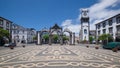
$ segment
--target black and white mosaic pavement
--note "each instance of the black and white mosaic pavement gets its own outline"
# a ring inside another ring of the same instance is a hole
[[[24,48],[22,47],[16,47],[16,48],[12,50],[8,49],[4,49],[0,50],[0,68],[120,68],[120,51],[116,52],[112,52],[111,50],[98,49],[97,51],[95,48],[87,48],[84,46],[76,46],[62,45],[64,46],[58,45],[53,45],[49,46],[45,45],[40,46],[36,45],[30,46],[29,45]]]

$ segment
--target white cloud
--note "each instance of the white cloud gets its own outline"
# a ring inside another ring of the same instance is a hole
[[[72,24],[72,20],[68,19],[68,20],[63,21],[62,26],[65,26],[63,27],[68,26]]]
[[[117,7],[120,2],[120,0],[99,0],[99,2],[93,5],[89,8],[89,12],[90,10],[89,14],[91,21],[90,19],[91,24],[91,28],[89,29],[95,29],[95,26],[93,26],[94,24],[106,19],[115,15],[119,13],[120,13],[120,9],[110,9],[116,7]]]
[[[71,31],[76,33],[76,36],[78,36],[80,29],[80,24],[73,24],[72,20],[69,19],[64,21],[63,22],[62,24],[63,30],[67,28]]]
[[[90,28],[91,30],[95,29],[95,25],[94,24],[104,20],[117,14],[120,13],[120,9],[117,9],[114,7],[118,7],[120,3],[120,0],[98,0],[98,2],[93,5],[89,7],[88,6],[89,11],[90,21],[91,27]],[[68,28],[72,31],[76,33],[79,33],[80,29],[80,24],[74,24],[72,19],[68,19],[68,20],[63,21],[62,25],[63,29],[66,28]],[[80,14],[76,21],[77,22],[79,22],[77,21],[81,19],[80,18],[81,14]]]

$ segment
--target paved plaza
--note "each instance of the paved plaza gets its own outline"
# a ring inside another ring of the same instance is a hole
[[[24,49],[22,46],[18,46],[16,47],[12,50],[6,47],[7,48],[2,47],[4,48],[1,47],[0,52],[0,68],[120,68],[120,51],[116,52],[112,52],[111,50],[106,50],[101,48],[99,49],[98,50],[93,47],[89,47],[88,49],[85,45],[54,45],[36,45],[28,44]]]

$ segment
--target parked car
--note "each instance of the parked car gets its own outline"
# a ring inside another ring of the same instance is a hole
[[[103,48],[108,49],[112,49],[116,48],[120,49],[120,42],[111,42],[106,45],[103,45]]]
[[[3,45],[6,47],[13,46],[15,47],[16,45],[16,43],[8,43]]]
[[[14,46],[15,48],[16,44],[17,43],[10,43],[10,46]]]
[[[92,40],[92,44],[96,44],[96,43],[95,39],[93,42]]]
[[[6,47],[9,47],[9,43],[7,43],[3,45]]]

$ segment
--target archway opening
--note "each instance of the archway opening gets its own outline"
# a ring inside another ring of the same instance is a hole
[[[44,44],[48,44],[49,42],[49,33],[45,31],[46,32],[42,32],[41,37],[42,38],[41,43]]]
[[[61,32],[60,31],[56,31],[56,30],[51,33],[52,38],[51,36],[51,42],[54,44],[60,44],[61,37],[60,39]]]
[[[68,32],[63,32],[63,44],[70,44],[70,33]]]

